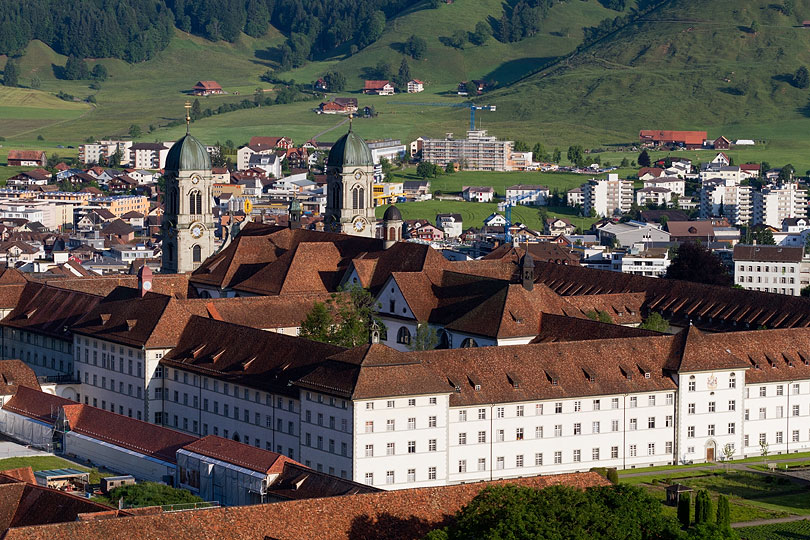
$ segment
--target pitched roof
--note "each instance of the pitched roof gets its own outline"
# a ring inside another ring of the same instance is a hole
[[[38,389],[30,388],[27,386],[19,386],[13,397],[3,405],[2,409],[43,422],[50,425],[54,425],[57,419],[60,408],[65,405],[75,404],[75,402],[55,395],[42,392]]]
[[[12,160],[25,160],[41,161],[45,156],[45,151],[29,150],[9,150],[8,152],[7,159]]]
[[[162,364],[199,373],[253,388],[289,394],[294,390],[287,385],[287,381],[300,377],[318,363],[343,349],[338,346],[251,328],[195,316],[182,333],[176,347],[162,358]]]
[[[389,80],[366,80],[364,83],[364,90],[380,90],[385,86],[389,84]]]
[[[748,245],[738,244],[734,246],[733,257],[734,261],[773,262],[798,263],[804,258],[804,247],[793,247],[770,245]]]
[[[87,405],[70,402],[62,405],[63,414],[71,431],[171,463],[176,463],[176,451],[196,441],[197,437],[147,422],[142,421]]]
[[[283,464],[282,471],[268,488],[268,495],[270,499],[292,500],[325,497],[333,497],[378,492],[383,490],[364,484],[362,484],[314,470],[291,460],[286,460]]]
[[[80,292],[61,289],[37,282],[29,282],[24,288],[19,301],[12,311],[2,321],[2,325],[30,331],[62,339],[70,339],[70,327],[86,313],[94,308],[101,298],[95,295]]]
[[[198,81],[194,88],[197,88],[210,90],[217,89],[222,90],[221,86],[215,81],[209,80],[204,81]]]
[[[36,390],[40,390],[40,385],[34,372],[29,366],[20,360],[13,359],[7,360],[0,360],[0,395],[11,395],[15,394],[20,386],[24,386]]]
[[[298,463],[283,455],[224,438],[209,435],[183,446],[182,450],[209,457],[255,471],[268,474],[277,474],[281,473],[286,463]]]
[[[103,235],[117,235],[115,236],[134,234],[134,228],[130,224],[126,222],[121,219],[117,219],[107,224],[102,228],[101,233]]]
[[[661,168],[655,167],[643,167],[639,169],[637,176],[640,178],[647,174],[651,174],[655,177],[659,177],[663,175],[665,171]]]
[[[400,490],[281,502],[264,505],[220,508],[194,512],[181,512],[66,523],[45,527],[27,527],[10,530],[5,540],[52,540],[74,538],[106,540],[125,536],[134,540],[146,539],[197,540],[204,538],[299,540],[303,538],[314,540],[347,540],[355,538],[375,538],[379,540],[417,540],[433,529],[449,524],[452,516],[466,505],[486,486],[508,484],[540,489],[553,485],[564,485],[582,489],[593,486],[609,485],[607,481],[595,472],[551,475],[427,488]]]
[[[702,144],[707,138],[707,131],[682,131],[660,130],[641,130],[639,134],[640,139],[650,139],[657,142],[668,142],[673,141],[691,145]]]
[[[696,221],[667,221],[665,229],[674,237],[686,237],[705,238],[714,236],[714,229],[711,221],[705,220],[700,220]]]

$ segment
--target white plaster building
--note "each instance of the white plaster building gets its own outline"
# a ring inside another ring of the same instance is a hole
[[[806,191],[800,188],[797,183],[788,183],[780,186],[770,185],[763,187],[761,191],[753,193],[753,225],[764,224],[776,228],[780,228],[784,220],[790,218],[805,218],[807,214],[807,207],[808,203]]]
[[[633,201],[633,182],[629,180],[620,180],[617,174],[610,173],[607,178],[592,179],[583,186],[583,210],[585,215],[589,215],[593,209],[599,217],[608,217],[629,212]]]
[[[737,225],[749,224],[753,216],[753,210],[752,191],[750,186],[740,185],[731,180],[711,180],[703,183],[700,193],[700,218],[705,219],[715,216],[726,216],[732,224]]]
[[[643,181],[643,188],[653,187],[664,188],[681,197],[685,197],[685,181],[683,178],[664,176]]]
[[[550,194],[549,188],[541,185],[524,185],[520,184],[511,186],[506,188],[505,193],[506,199],[516,204],[531,205],[531,204],[540,205],[547,205]]]
[[[796,296],[800,295],[802,288],[810,284],[810,259],[804,258],[804,247],[769,246],[763,245],[745,245],[737,244],[734,249],[733,257],[734,261],[734,283],[748,290],[756,290]]]

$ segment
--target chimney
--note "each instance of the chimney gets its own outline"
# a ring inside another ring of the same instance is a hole
[[[140,292],[141,297],[145,296],[152,288],[153,273],[145,262],[138,272],[138,288]]]

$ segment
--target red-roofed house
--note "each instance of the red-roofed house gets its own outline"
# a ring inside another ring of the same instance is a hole
[[[424,91],[424,84],[421,80],[413,79],[407,83],[407,93],[416,93]]]
[[[394,95],[395,90],[388,80],[366,80],[364,86],[363,93],[367,94],[390,95]]]
[[[290,149],[294,147],[293,139],[285,136],[278,137],[258,136],[252,136],[249,142],[249,146],[262,146],[272,148]]]
[[[200,96],[206,96],[214,94],[223,94],[225,93],[221,86],[215,81],[209,81],[198,81],[195,85],[192,90],[193,95]]]
[[[761,165],[759,164],[746,163],[740,165],[740,171],[743,178],[752,179],[760,177]]]
[[[9,150],[7,161],[8,166],[22,166],[43,167],[47,165],[47,159],[45,151],[27,150]]]
[[[639,169],[637,175],[638,179],[643,181],[655,179],[660,177],[664,175],[664,171],[662,168],[654,167],[643,167]]]

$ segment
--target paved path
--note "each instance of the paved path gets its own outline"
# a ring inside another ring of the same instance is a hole
[[[775,524],[799,521],[810,519],[810,516],[803,515],[799,516],[791,516],[780,518],[757,520],[753,521],[732,523],[731,526],[733,528],[750,527],[754,526]]]
[[[0,441],[0,459],[16,457],[43,456],[52,455],[52,454],[27,447],[18,443],[9,441]]]
[[[773,463],[810,462],[810,457],[785,458],[770,457],[762,462],[758,461],[729,463],[728,465],[722,463],[708,464],[704,466],[690,467],[661,467],[651,471],[630,473],[632,472],[619,472],[619,478],[626,478],[664,474],[670,472],[676,473],[693,471],[698,472],[705,472],[709,471],[730,469],[764,473],[766,472],[754,469],[750,469],[750,465],[762,465],[766,463]]]
[[[350,118],[346,118],[334,126],[327,129],[313,136],[310,140],[315,141],[317,140],[317,138],[335,129],[348,122]]]

